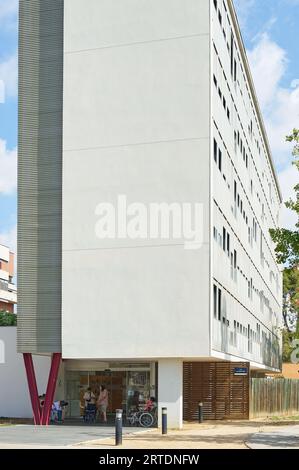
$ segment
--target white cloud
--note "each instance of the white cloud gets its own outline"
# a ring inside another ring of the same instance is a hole
[[[14,226],[8,230],[3,232],[0,232],[0,244],[2,244],[8,247],[9,247],[9,249],[15,253],[17,252],[17,227],[16,225]]]
[[[247,23],[248,17],[254,5],[256,0],[234,0],[234,4],[236,9],[238,13],[238,19],[241,27],[244,31],[247,27]]]
[[[298,77],[294,77],[288,86],[282,86],[281,82],[288,70],[288,63],[287,52],[271,39],[268,33],[261,33],[254,41],[254,46],[252,50],[248,51],[248,56],[255,85],[263,113],[268,136],[274,159],[280,171],[278,174],[284,201],[295,198],[293,188],[297,184],[299,179],[297,170],[291,163],[293,159],[292,152],[293,144],[286,142],[285,137],[291,133],[294,127],[299,127],[299,82]],[[281,225],[292,230],[297,221],[296,214],[284,207],[283,206],[281,217]]]
[[[6,142],[0,138],[0,170],[1,168],[0,175],[0,194],[2,193],[7,194],[11,193],[15,191],[17,186],[17,153],[16,149],[10,150],[6,149]]]
[[[18,55],[14,54],[6,60],[0,63],[0,81],[4,82],[4,95],[13,97],[17,96],[18,72],[18,65],[17,56]]]
[[[281,168],[284,168],[291,163],[291,153],[292,145],[285,142],[286,135],[289,135],[294,127],[299,127],[299,89],[297,86],[298,81],[297,76],[293,79],[288,87],[281,86],[281,82],[287,70],[288,65],[287,52],[283,49],[269,37],[268,33],[262,33],[252,50],[248,51],[248,56],[258,97],[262,108],[268,135],[274,158],[277,165]]]
[[[287,64],[286,52],[274,42],[270,40],[268,33],[264,33],[259,36],[259,40],[254,48],[250,51],[248,51],[248,57],[253,75],[255,84],[262,109],[265,111],[267,106],[271,105],[278,89],[278,85],[286,70]]]
[[[14,30],[17,26],[18,1],[19,0],[1,0],[0,3],[0,24],[1,28],[9,29],[14,28]]]

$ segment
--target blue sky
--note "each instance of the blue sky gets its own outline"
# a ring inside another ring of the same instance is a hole
[[[280,181],[285,200],[292,195],[292,188],[297,182],[297,174],[291,164],[291,147],[284,143],[284,136],[294,127],[299,127],[299,63],[298,44],[299,0],[234,0],[256,87],[263,113],[273,154],[279,174]],[[17,0],[0,0],[0,243],[8,244],[12,249],[16,249],[16,187],[17,119]],[[282,224],[291,226],[295,221],[289,211],[283,210]],[[6,86],[3,94],[3,82]]]

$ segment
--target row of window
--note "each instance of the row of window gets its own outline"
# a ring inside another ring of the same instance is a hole
[[[268,337],[264,330],[262,332],[260,323],[256,323],[256,330],[252,329],[250,325],[245,326],[240,322],[234,320],[233,325],[233,329],[230,333],[230,344],[235,347],[238,347],[238,338],[242,337],[247,339],[247,349],[249,353],[253,353],[253,343],[262,346],[262,347],[266,345],[273,347],[278,347],[277,338],[269,332]],[[213,311],[214,319],[222,323],[226,328],[230,328],[230,322],[227,318],[227,314],[225,311],[224,315],[222,311],[223,297],[223,291],[215,283],[213,286]]]
[[[253,158],[249,149],[248,145],[245,145],[244,139],[248,143],[245,136],[243,141],[240,130],[234,130],[234,147],[236,155],[238,149],[241,154],[245,167],[249,172],[250,154],[253,162]],[[265,205],[261,203],[261,198],[258,192],[256,192],[258,203],[258,207],[262,207],[262,221],[265,222],[267,221],[267,217],[265,211]],[[272,189],[271,182],[268,185],[269,196],[269,200],[273,205]],[[250,181],[250,189],[252,195],[254,191],[252,178]],[[218,81],[216,76],[214,73],[214,83],[216,87],[220,89],[217,85]],[[227,86],[229,91],[230,99],[234,100],[233,99],[231,94],[228,83]],[[256,173],[258,181],[259,179],[256,167],[257,166],[253,163]],[[220,63],[215,45],[214,46],[218,62]],[[265,193],[265,189],[260,181],[263,193]],[[273,218],[273,223],[278,222],[278,214],[275,221]],[[262,172],[262,179],[265,179],[265,174],[266,173]],[[225,100],[225,106],[227,106],[227,100]],[[231,115],[229,111],[229,120]],[[238,115],[237,109],[235,114]],[[220,91],[221,97],[223,93]],[[269,213],[271,213],[270,210],[270,205],[269,208]],[[224,70],[223,72],[226,81]],[[267,200],[266,196],[264,200]]]
[[[244,142],[242,138],[239,129],[238,131],[234,130],[234,147],[236,155],[238,150],[239,150],[243,159],[243,161],[247,170],[249,169],[249,163],[250,161],[249,156],[250,150],[247,150]],[[262,207],[262,221],[265,222],[267,221],[267,217],[265,211],[265,205],[261,203],[261,199],[258,191],[256,194],[259,205],[259,207]],[[272,187],[270,183],[268,185],[269,195],[269,199],[273,204],[272,191]],[[250,189],[252,195],[254,191],[253,185],[253,181],[251,178],[250,183]],[[214,83],[216,87],[218,82],[214,73]],[[263,171],[262,176],[263,180],[265,178],[265,174]],[[230,118],[230,111],[229,113],[229,120]],[[221,90],[220,92],[221,96],[222,96]],[[226,99],[225,101],[225,107],[226,105]],[[219,91],[221,89],[218,87]]]
[[[256,248],[260,248],[259,253],[261,265],[264,269],[265,264],[269,269],[269,279],[272,284],[274,272],[278,273],[274,256],[266,242],[264,246],[266,247],[269,256],[266,260],[265,251],[263,248],[264,235],[262,230],[259,226],[255,216],[252,217],[252,223],[249,222],[249,218],[246,206],[248,206],[248,210],[251,212],[246,200],[243,200],[240,194],[242,185],[235,180],[233,182],[233,204],[231,207],[232,212],[237,220],[238,218],[238,213],[243,219],[244,223],[247,227],[249,247],[253,248],[253,243],[256,242]],[[224,157],[228,153],[219,133],[219,141],[222,145],[219,144],[215,137],[213,140],[213,147],[214,161],[221,173],[230,191],[230,184],[225,175],[223,168],[230,164],[231,166],[230,158],[226,161]],[[261,218],[262,220],[266,218],[264,204],[262,204],[262,214]],[[251,179],[250,184],[250,191],[253,195],[253,183]],[[279,291],[278,283],[276,281],[276,291]],[[271,262],[270,266],[269,258]]]
[[[245,144],[243,144],[243,141],[241,137],[240,136],[240,132],[238,131],[234,131],[234,144],[235,152],[237,152],[237,148],[239,148],[244,162],[247,169],[248,169],[249,164],[249,160],[247,150],[246,152]]]
[[[226,99],[223,92],[218,84],[215,74],[213,76],[213,81],[219,97],[221,101],[225,112],[228,120],[230,123],[230,109]]]
[[[247,114],[250,108],[252,116],[249,118],[248,131],[250,136],[255,143],[259,155],[261,155],[261,146],[264,150],[264,158],[267,165],[270,178],[273,182],[275,188],[275,184],[268,158],[267,152],[264,146],[264,143],[258,122],[254,106],[252,102],[251,94],[249,91],[247,81],[239,54],[230,20],[225,2],[215,0],[214,3],[215,8],[218,13],[218,18],[227,46],[227,48],[230,54],[231,69],[231,73],[234,83],[238,83],[240,93],[244,100],[243,93],[243,89],[247,91],[247,98],[249,106],[244,102],[244,104]],[[223,23],[223,18],[225,18],[225,22],[230,33],[230,45],[226,39],[228,35],[225,30],[225,26]],[[259,136],[257,139],[253,127],[253,120],[255,121],[257,132]],[[240,77],[243,79],[241,84],[238,75],[238,67],[240,70]],[[279,201],[278,191],[276,191],[277,201]],[[246,154],[243,157],[246,163]],[[270,186],[272,186],[271,182],[268,182]],[[221,3],[223,6],[223,10],[221,11],[222,8]],[[247,162],[248,160],[248,154],[247,156]]]
[[[268,308],[269,314],[269,318],[272,319],[274,313],[272,308],[271,308],[269,299],[264,293],[264,291],[260,290],[254,286],[252,277],[249,278],[238,264],[238,255],[237,250],[231,250],[231,237],[229,232],[223,225],[221,233],[214,225],[213,230],[213,234],[214,240],[222,249],[226,253],[230,260],[231,274],[231,279],[237,282],[238,274],[243,278],[247,285],[248,298],[253,302],[253,292],[259,297],[260,301],[260,311],[264,313],[264,305]],[[275,277],[273,273],[273,280],[276,281],[276,289],[278,293],[278,276]]]

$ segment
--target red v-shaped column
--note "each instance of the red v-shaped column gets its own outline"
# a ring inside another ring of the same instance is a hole
[[[55,391],[56,385],[61,359],[61,353],[54,353],[52,356],[51,366],[49,374],[48,382],[44,404],[43,408],[40,407],[40,403],[39,399],[35,373],[34,366],[31,353],[23,353],[24,360],[28,384],[34,419],[34,423],[37,425],[48,425],[50,417]]]

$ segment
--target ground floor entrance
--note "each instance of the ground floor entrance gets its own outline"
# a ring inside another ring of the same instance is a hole
[[[182,426],[183,419],[187,421],[198,421],[198,403],[203,402],[203,414],[205,420],[242,419],[249,419],[249,382],[250,370],[249,363],[243,362],[186,362],[180,359],[159,359],[158,361],[144,362],[109,362],[74,360],[68,360],[64,361],[63,373],[58,381],[58,388],[61,392],[60,397],[68,402],[66,417],[76,419],[83,417],[86,404],[84,398],[85,391],[90,388],[95,397],[99,397],[100,385],[104,385],[108,391],[109,396],[108,407],[108,422],[114,422],[115,409],[122,409],[125,420],[132,414],[133,410],[142,410],[150,397],[154,397],[159,425],[163,406],[167,408],[169,426],[174,428]]]
[[[185,421],[193,421],[198,420],[198,408],[199,402],[203,402],[203,414],[205,420],[242,419],[249,419],[249,377],[250,371],[248,363],[217,362],[185,362],[183,366],[183,416]]]
[[[84,398],[84,394],[89,387],[96,398],[100,395],[100,386],[104,385],[108,391],[108,414],[114,414],[116,409],[122,409],[125,415],[133,408],[142,407],[151,396],[157,397],[156,363],[118,363],[114,362],[108,363],[91,362],[84,364],[84,361],[67,361],[64,376],[64,387],[65,399],[68,403],[67,413],[67,417],[72,418],[77,418],[83,416],[85,407]]]

